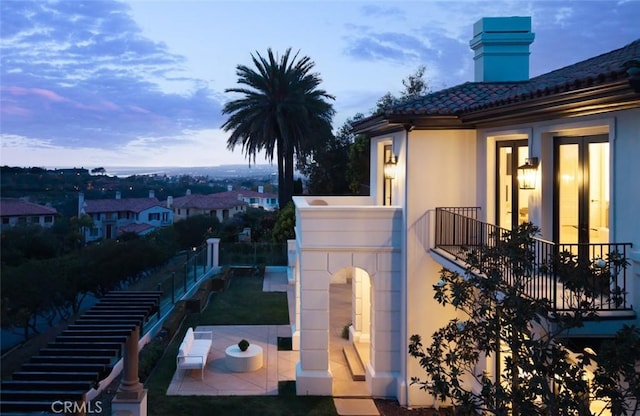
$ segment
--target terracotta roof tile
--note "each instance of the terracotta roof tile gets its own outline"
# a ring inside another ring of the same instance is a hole
[[[57,214],[57,210],[51,207],[29,202],[15,198],[0,198],[0,215],[5,217],[12,216],[42,215],[53,215]]]
[[[157,198],[124,198],[122,199],[109,199],[87,200],[85,202],[85,211],[87,214],[109,212],[121,212],[125,211],[138,213],[150,208],[157,206],[163,206]]]
[[[384,115],[421,115],[425,116],[434,115],[442,116],[457,115],[491,107],[497,107],[514,103],[604,84],[627,78],[625,63],[640,59],[640,38],[631,43],[621,48],[533,78],[525,82],[502,83],[469,82],[450,88],[432,93],[425,96],[387,109]]]
[[[233,191],[229,191],[230,192],[214,193],[205,195],[201,194],[193,194],[175,198],[173,199],[172,207],[178,208],[209,209],[220,209],[229,208],[246,205],[244,201],[239,200],[237,194]]]
[[[147,231],[156,228],[152,226],[152,225],[144,223],[132,223],[118,228],[118,232],[122,234],[123,233],[134,233],[139,234],[145,231]]]

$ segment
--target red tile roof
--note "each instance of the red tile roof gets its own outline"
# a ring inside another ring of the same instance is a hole
[[[87,214],[109,212],[131,212],[138,213],[156,206],[164,207],[157,198],[125,198],[123,199],[109,199],[87,200],[85,202],[85,211]]]
[[[234,190],[221,193],[222,194],[227,194],[231,196],[235,194],[236,196],[241,195],[244,197],[257,198],[277,198],[277,195],[272,193],[259,192],[247,189],[242,189],[238,190]]]
[[[237,193],[234,191],[228,191],[230,192],[214,193],[205,195],[201,194],[193,194],[175,198],[173,199],[172,207],[179,208],[189,208],[206,210],[209,209],[223,209],[247,205],[244,201],[238,199]]]
[[[53,215],[57,214],[57,210],[51,207],[46,206],[29,202],[15,198],[0,198],[0,215],[6,217],[13,216],[46,215]]]
[[[119,233],[127,233],[129,232],[139,234],[143,232],[154,228],[152,225],[144,223],[132,223],[127,225],[119,227],[118,229]]]
[[[626,63],[640,60],[640,38],[621,48],[551,72],[532,78],[528,81],[508,83],[496,83],[470,82],[440,91],[397,105],[386,110],[384,115],[403,115],[446,116],[459,115],[491,107],[497,107],[517,102],[522,102],[532,99],[619,81],[628,78]]]

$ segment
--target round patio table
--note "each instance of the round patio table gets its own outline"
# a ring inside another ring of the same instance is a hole
[[[262,368],[263,364],[263,349],[258,345],[250,344],[246,351],[241,351],[238,345],[232,345],[226,348],[225,353],[226,357],[225,362],[228,369],[234,372],[250,372]]]

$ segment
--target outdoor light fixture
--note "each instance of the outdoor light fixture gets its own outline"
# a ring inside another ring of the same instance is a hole
[[[385,162],[383,167],[385,180],[386,179],[395,179],[396,174],[397,160],[397,159],[395,155],[391,154]]]
[[[525,159],[525,164],[517,167],[518,175],[519,188],[523,190],[534,189],[536,188],[537,170],[539,162],[537,157]]]

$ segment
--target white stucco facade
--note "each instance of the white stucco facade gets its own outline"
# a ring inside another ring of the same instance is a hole
[[[631,305],[640,305],[640,222],[638,218],[640,211],[640,166],[637,162],[640,150],[640,108],[602,115],[476,130],[402,130],[371,139],[371,183],[375,184],[369,197],[296,197],[296,272],[299,295],[295,330],[301,358],[297,370],[298,394],[332,395],[332,378],[328,355],[328,329],[329,286],[335,273],[346,267],[360,268],[371,281],[371,362],[367,365],[366,382],[372,397],[395,397],[402,405],[429,406],[434,404],[433,397],[409,382],[412,377],[424,377],[424,370],[407,354],[409,337],[414,333],[426,337],[455,317],[453,310],[444,308],[433,299],[433,285],[438,281],[440,268],[452,266],[433,253],[433,213],[437,207],[480,207],[485,222],[495,221],[495,143],[503,139],[524,138],[528,141],[530,154],[540,158],[540,184],[528,202],[530,220],[541,227],[543,238],[550,238],[553,218],[553,137],[560,135],[581,135],[606,134],[610,138],[611,180],[610,241],[633,243],[633,250],[629,253],[632,266],[627,282]],[[393,206],[381,206],[382,167],[379,152],[383,145],[391,143],[398,157],[397,174],[393,184]],[[611,334],[623,323],[638,323],[637,312],[613,323],[595,323],[585,327],[586,335]],[[354,288],[353,314],[355,318],[361,306]]]
[[[600,311],[602,317],[616,318],[589,322],[571,335],[577,337],[610,337],[624,324],[640,325],[640,149],[640,92],[620,74],[609,80],[602,74],[603,85],[561,84],[569,92],[547,88],[558,74],[552,74],[532,85],[513,83],[512,88],[530,87],[535,93],[518,95],[513,101],[489,101],[486,107],[475,107],[482,93],[499,94],[504,83],[466,84],[441,92],[430,94],[424,100],[360,122],[355,129],[370,136],[370,197],[296,197],[296,248],[293,264],[297,295],[294,346],[301,349],[297,375],[297,394],[331,395],[332,377],[328,355],[329,287],[337,272],[345,268],[360,270],[352,299],[353,334],[358,335],[358,322],[370,322],[370,361],[367,365],[366,380],[370,396],[396,398],[404,406],[433,406],[434,397],[410,382],[414,376],[425,380],[425,372],[408,352],[409,337],[418,333],[427,344],[432,333],[457,316],[454,308],[444,308],[433,299],[433,288],[443,267],[462,272],[464,266],[435,248],[436,208],[473,208],[483,223],[506,227],[501,221],[531,222],[542,230],[540,237],[551,244],[575,243],[567,235],[576,234],[576,244],[601,245],[605,250],[622,246],[630,263],[624,276],[625,306]],[[515,157],[536,160],[536,186],[521,193],[517,181],[519,161]],[[384,178],[383,165],[390,150],[397,159],[395,179]],[[562,182],[580,182],[579,201],[562,188]],[[577,77],[597,66],[591,64],[566,69],[566,74]],[[579,241],[580,232],[597,234],[599,241]],[[456,114],[449,112],[453,96],[462,105]],[[572,160],[564,153],[569,146],[581,149]],[[490,357],[482,363],[484,370],[496,369]],[[358,291],[370,280],[370,297]],[[505,215],[505,198],[516,195]],[[637,48],[634,43],[622,52],[633,54]],[[605,55],[595,58],[614,66]],[[567,163],[576,173],[562,170]],[[509,161],[503,154],[509,143]],[[587,227],[577,219],[587,217]],[[580,208],[593,202],[595,208]],[[369,303],[369,315],[362,311]]]

